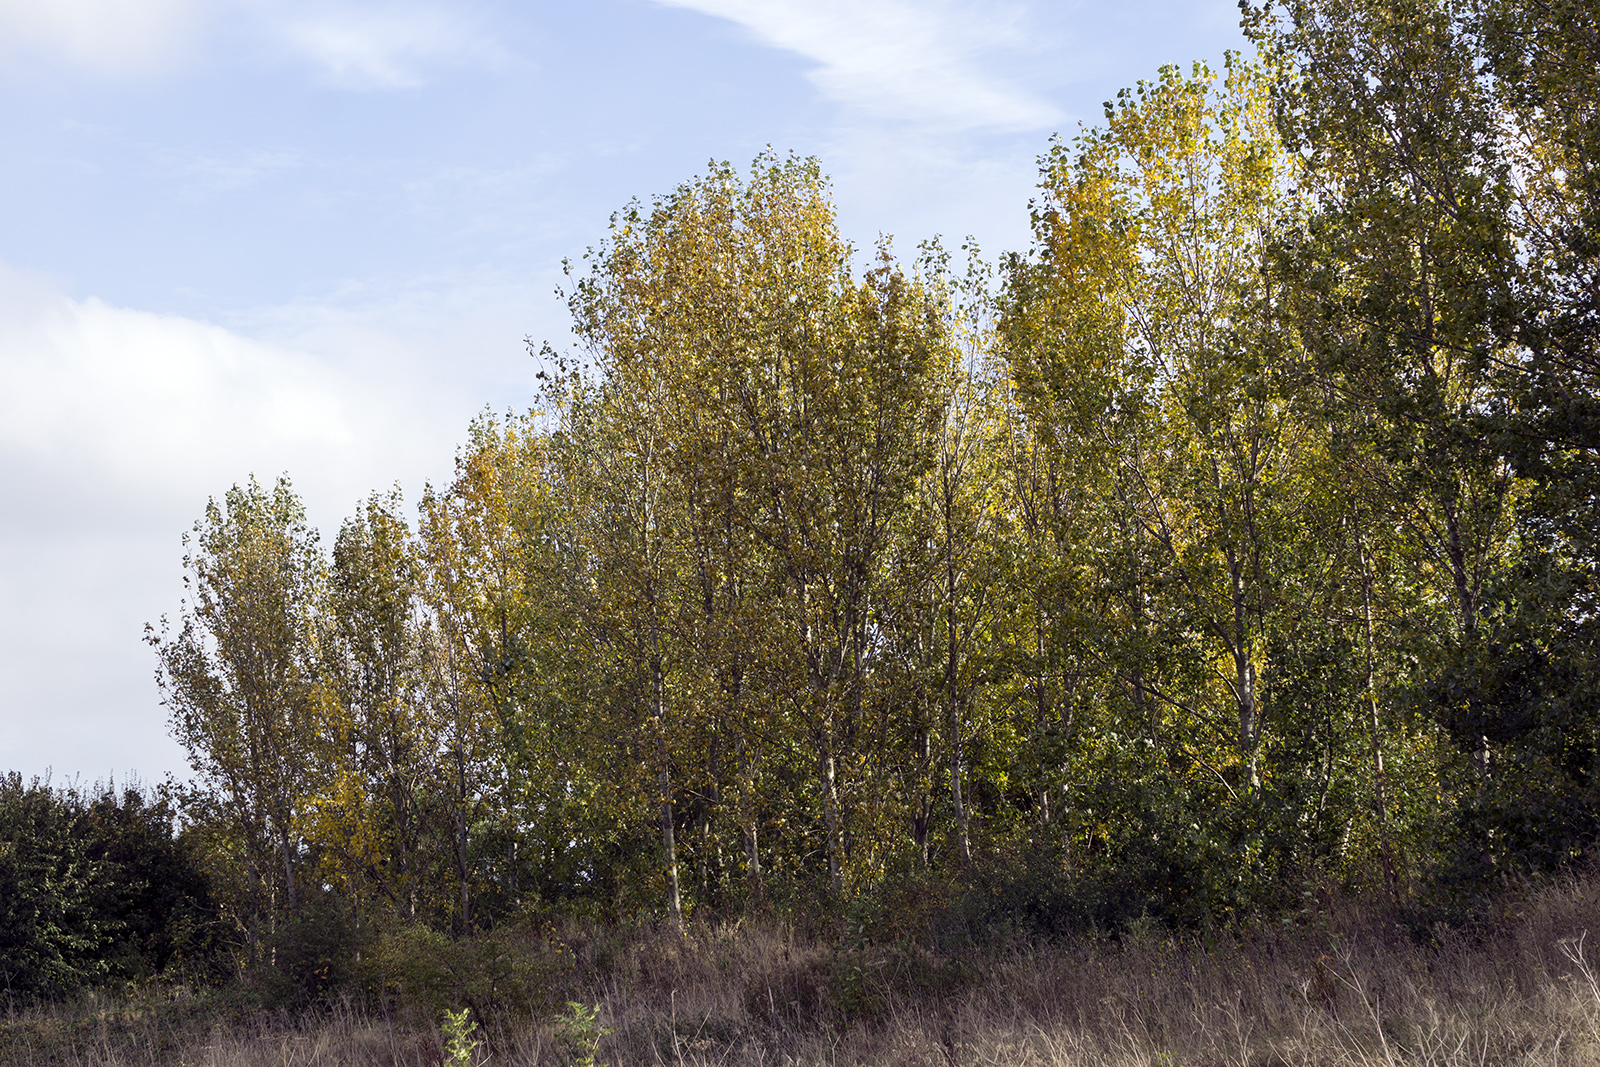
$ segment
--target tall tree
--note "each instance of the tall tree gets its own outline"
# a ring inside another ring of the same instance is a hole
[[[186,596],[177,632],[147,628],[147,639],[159,656],[157,680],[171,715],[173,732],[234,829],[253,896],[251,915],[245,917],[253,942],[258,918],[297,904],[303,851],[301,833],[306,797],[319,786],[306,776],[317,731],[317,619],[324,609],[325,569],[318,541],[287,478],[281,478],[269,494],[254,479],[208,504],[205,516],[185,538]]]
[[[1249,858],[1262,848],[1254,812],[1265,810],[1263,756],[1283,643],[1320,618],[1332,588],[1328,548],[1319,535],[1327,515],[1328,434],[1308,391],[1308,369],[1292,332],[1283,330],[1263,262],[1274,227],[1292,211],[1293,165],[1278,146],[1260,70],[1231,56],[1221,81],[1200,65],[1187,79],[1173,67],[1107,106],[1107,124],[1070,145],[1059,142],[1043,163],[1043,199],[1034,211],[1039,257],[1011,264],[1002,330],[1029,429],[1015,454],[1033,472],[1017,481],[1032,514],[1060,523],[1060,564],[1089,574],[1073,623],[1075,653],[1093,656],[1130,714],[1117,729],[1144,735],[1160,757],[1142,770],[1124,763],[1115,777],[1179,773],[1196,798],[1219,791],[1244,821],[1233,832]],[[1067,506],[1038,479],[1047,471],[1068,479]],[[1060,457],[1052,462],[1033,453],[1040,446]]]
[[[438,749],[437,725],[424,695],[424,645],[415,554],[397,490],[386,497],[372,495],[342,527],[334,547],[329,586],[329,609],[322,641],[325,721],[321,731],[327,757],[328,794],[319,802],[316,818],[328,860],[355,899],[377,892],[403,915],[416,916],[421,903],[423,806]]]
[[[1475,628],[1485,581],[1501,552],[1511,515],[1510,470],[1478,432],[1494,398],[1495,323],[1514,259],[1507,224],[1511,189],[1490,102],[1450,3],[1416,0],[1398,5],[1296,2],[1253,16],[1256,33],[1281,65],[1278,124],[1290,146],[1306,154],[1303,183],[1318,207],[1299,236],[1287,234],[1279,271],[1308,347],[1340,392],[1352,401],[1351,424],[1371,441],[1373,488],[1387,493],[1391,512],[1406,525],[1418,565],[1436,571],[1456,631],[1465,635]]]
[[[1246,10],[1246,25],[1280,73],[1276,91],[1279,129],[1306,161],[1304,187],[1313,206],[1303,225],[1285,231],[1272,270],[1285,286],[1285,303],[1326,385],[1369,511],[1364,554],[1391,529],[1390,545],[1417,579],[1398,621],[1366,641],[1379,674],[1385,660],[1423,659],[1428,669],[1413,679],[1471,762],[1471,782],[1458,792],[1454,760],[1434,766],[1430,782],[1414,782],[1407,808],[1425,807],[1428,794],[1457,797],[1467,820],[1499,790],[1495,764],[1509,738],[1498,698],[1482,699],[1499,684],[1470,665],[1515,659],[1498,653],[1508,606],[1532,587],[1507,580],[1526,565],[1541,524],[1517,518],[1531,486],[1516,474],[1548,477],[1535,411],[1581,411],[1583,401],[1544,407],[1534,396],[1554,397],[1548,336],[1538,324],[1554,320],[1529,299],[1555,248],[1538,237],[1543,161],[1551,159],[1530,111],[1507,105],[1525,92],[1489,76],[1497,61],[1513,82],[1521,79],[1510,26],[1522,19],[1506,6],[1411,0],[1403,5],[1297,0]],[[1487,859],[1487,834],[1474,833],[1478,858]]]
[[[770,698],[771,739],[804,746],[814,767],[831,886],[842,888],[848,800],[840,790],[840,763],[857,743],[872,646],[872,615],[889,534],[928,460],[927,441],[941,414],[930,387],[945,335],[938,309],[886,258],[860,283],[849,275],[849,249],[838,236],[823,182],[813,162],[763,157],[744,183],[726,166],[620,218],[573,297],[574,319],[606,377],[605,394],[627,404],[634,435],[630,452],[637,466],[649,453],[674,521],[688,521],[685,550],[692,554],[733,500],[748,501],[745,521],[722,524],[721,575],[700,568],[696,609],[703,617],[706,591],[719,589],[736,621],[764,614],[765,631],[716,667],[723,704],[746,699],[746,681],[759,677]],[[636,528],[667,538],[667,517],[648,527],[641,512]],[[740,733],[743,766],[750,767],[750,735]],[[642,466],[626,483],[644,485]],[[757,555],[767,566],[746,571]],[[744,658],[759,649],[760,667]]]

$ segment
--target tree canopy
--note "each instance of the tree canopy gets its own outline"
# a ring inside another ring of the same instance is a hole
[[[270,918],[320,901],[463,932],[543,908],[667,920],[888,899],[898,884],[941,891],[987,878],[1055,887],[1014,906],[1100,921],[1216,922],[1296,904],[1306,884],[1328,880],[1402,904],[1442,885],[1564,865],[1588,854],[1596,832],[1596,367],[1596,19],[1581,3],[1288,0],[1242,10],[1257,57],[1162,71],[1107,103],[1104,125],[1053,141],[1041,158],[1031,249],[959,269],[934,242],[903,263],[886,239],[862,263],[840,234],[818,162],[763,153],[745,173],[724,164],[614,216],[607,238],[567,270],[577,352],[540,351],[543,407],[474,423],[450,484],[426,490],[413,525],[397,492],[364,501],[325,558],[288,482],[234,487],[189,535],[185,611],[151,639],[174,728],[199,773],[230,910],[251,949]]]

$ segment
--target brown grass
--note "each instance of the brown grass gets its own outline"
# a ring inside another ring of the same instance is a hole
[[[753,924],[696,930],[687,937],[572,928],[547,935],[546,946],[571,961],[556,987],[540,991],[546,1004],[570,1000],[599,1005],[598,1063],[699,1066],[822,1064],[1122,1067],[1388,1067],[1392,1065],[1600,1065],[1600,877],[1568,880],[1508,899],[1492,932],[1473,937],[1438,928],[1426,945],[1380,914],[1336,903],[1296,923],[1204,943],[1134,928],[1121,938],[1037,947],[1020,944],[943,956],[914,945],[844,948],[798,938],[785,926]],[[300,1018],[247,1012],[223,994],[147,991],[135,995],[90,997],[68,1006],[7,1011],[0,1025],[0,1063],[92,1067],[157,1063],[220,1067],[441,1064],[448,1058],[438,1028],[405,1024],[399,1007],[356,1009],[348,1001]],[[474,1063],[500,1065],[580,1063],[585,1044],[569,1016],[520,1014],[509,1009],[489,1014]]]

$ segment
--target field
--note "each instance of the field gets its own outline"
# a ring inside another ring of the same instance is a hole
[[[1600,889],[1593,875],[1506,893],[1498,915],[1473,929],[1403,926],[1382,911],[1322,897],[1292,922],[1219,936],[1172,936],[1137,923],[1117,934],[1042,944],[1002,936],[944,951],[907,939],[889,945],[804,937],[780,923],[695,927],[682,939],[662,931],[561,927],[502,942],[538,962],[530,984],[506,983],[493,1001],[471,996],[455,1038],[440,1028],[446,1013],[420,993],[368,990],[335,996],[299,1013],[252,1008],[247,990],[157,987],[96,994],[68,1004],[7,1008],[0,1030],[0,1060],[9,1065],[95,1067],[158,1063],[218,1067],[415,1064],[934,1065],[1132,1067],[1318,1065],[1600,1064]]]

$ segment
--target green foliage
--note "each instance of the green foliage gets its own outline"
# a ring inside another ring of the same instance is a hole
[[[245,980],[265,1007],[299,1012],[353,986],[359,972],[357,962],[362,952],[371,950],[371,930],[361,927],[344,902],[326,893],[301,902],[296,909],[277,918],[275,925],[261,935],[260,952],[245,973]]]
[[[25,787],[19,775],[12,771],[0,784],[0,906],[4,911],[0,927],[0,976],[7,991],[17,995],[59,994],[100,979],[109,970],[99,951],[110,942],[114,929],[109,917],[99,914],[93,903],[100,872],[89,862],[83,840],[76,833],[81,806],[62,799],[36,780]]]
[[[841,236],[817,162],[763,153],[746,173],[724,164],[614,216],[605,239],[568,270],[577,355],[542,350],[543,410],[475,420],[450,484],[426,491],[413,527],[396,495],[367,499],[324,560],[289,484],[236,487],[196,525],[186,563],[191,594],[177,633],[152,634],[174,723],[204,779],[192,816],[251,971],[301,1001],[353,981],[430,1006],[535,1000],[539,967],[564,968],[529,931],[564,915],[692,930],[697,918],[778,913],[809,929],[846,930],[849,952],[764,981],[765,1010],[872,1016],[898,996],[960,985],[917,953],[986,937],[1210,928],[1300,908],[1305,885],[1335,884],[1405,906],[1438,885],[1578,862],[1598,833],[1596,411],[1594,20],[1580,5],[1286,0],[1244,12],[1258,57],[1162,71],[1107,103],[1104,125],[1052,143],[1042,159],[1031,250],[957,275],[936,243],[907,266],[884,240],[863,268]],[[81,868],[55,857],[65,931]]]
[[[478,1043],[472,1036],[477,1029],[477,1023],[469,1020],[469,1012],[465,1007],[456,1011],[445,1011],[441,1027],[444,1044],[444,1062],[451,1067],[472,1067],[476,1064]]]
[[[214,814],[223,819],[242,866],[243,923],[255,947],[256,922],[276,902],[293,907],[301,891],[301,822],[315,782],[313,752],[317,743],[318,673],[314,619],[322,597],[325,572],[314,531],[307,527],[303,507],[286,478],[269,493],[253,479],[208,504],[206,515],[185,538],[186,599],[175,634],[163,618],[161,630],[146,626],[146,640],[159,656],[158,678],[175,734],[209,791]]]
[[[98,786],[93,791],[57,790],[36,779],[26,784],[16,771],[0,777],[0,988],[15,997],[56,997],[112,979],[137,980],[175,971],[206,978],[222,946],[209,901],[209,885],[191,841],[175,835],[173,802],[162,791]]]
[[[613,1031],[599,1023],[600,1007],[570,1000],[566,1005],[567,1012],[556,1019],[556,1033],[577,1067],[597,1067],[596,1057],[600,1042]]]
[[[1444,805],[1429,804],[1422,780],[1397,781],[1414,828],[1433,823],[1410,847],[1429,851],[1448,879],[1482,882],[1497,870],[1566,865],[1593,846],[1595,808],[1586,768],[1597,722],[1587,677],[1593,622],[1595,341],[1593,116],[1591,106],[1597,40],[1593,13],[1580,5],[1416,2],[1402,5],[1290,1],[1247,10],[1246,25],[1284,76],[1277,83],[1280,130],[1305,155],[1316,211],[1280,234],[1275,269],[1320,374],[1347,404],[1341,420],[1370,480],[1375,518],[1395,521],[1392,548],[1420,577],[1410,592],[1422,602],[1389,608],[1390,656],[1391,694],[1426,711],[1454,749],[1429,771]]]
[[[453,937],[422,925],[393,923],[373,936],[356,971],[361,989],[373,999],[423,1026],[459,1004],[469,1005],[482,1019],[485,1013],[496,1012],[531,1016],[552,1008],[553,990],[572,980],[576,970],[571,954],[525,927],[507,924],[469,937]]]

